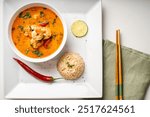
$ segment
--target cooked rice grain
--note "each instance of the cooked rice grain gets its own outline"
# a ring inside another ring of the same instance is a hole
[[[85,64],[82,57],[78,54],[77,53],[69,52],[70,53],[65,53],[60,59],[58,62],[57,67],[57,68],[59,72],[65,79],[70,80],[74,80],[79,78],[83,73],[85,68]]]

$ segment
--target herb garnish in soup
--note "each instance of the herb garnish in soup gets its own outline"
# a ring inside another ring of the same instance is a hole
[[[63,26],[61,21],[57,15],[54,12],[47,8],[39,7],[34,7],[27,9],[20,13],[16,18],[12,26],[12,38],[15,45],[18,50],[25,55],[32,58],[42,58],[50,55],[56,51],[59,47],[62,41],[63,37]]]

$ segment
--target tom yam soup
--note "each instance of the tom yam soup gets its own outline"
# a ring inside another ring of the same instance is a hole
[[[63,25],[59,17],[51,10],[47,8],[41,7],[31,7],[21,12],[16,18],[12,26],[12,39],[17,49],[23,54],[31,58],[41,58],[46,57],[54,53],[59,47],[62,42],[64,32],[63,27]]]

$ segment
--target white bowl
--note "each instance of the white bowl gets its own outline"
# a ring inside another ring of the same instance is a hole
[[[8,37],[10,45],[12,49],[18,56],[27,61],[32,62],[44,62],[52,59],[60,53],[60,52],[63,48],[66,42],[67,38],[67,29],[66,24],[63,18],[58,10],[52,6],[46,5],[48,4],[38,3],[31,3],[29,4],[28,4],[18,9],[14,14],[10,20],[8,28],[8,36],[10,37]],[[12,26],[14,21],[19,14],[26,9],[33,7],[36,7],[34,6],[39,6],[47,8],[53,11],[60,19],[62,23],[64,32],[63,39],[60,46],[59,47],[54,53],[46,57],[40,58],[33,58],[26,56],[19,51],[14,44],[13,40],[12,39],[11,30],[12,32]]]

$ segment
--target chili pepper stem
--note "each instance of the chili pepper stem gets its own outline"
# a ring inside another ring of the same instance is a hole
[[[54,82],[56,80],[64,79],[65,78],[53,78]]]

